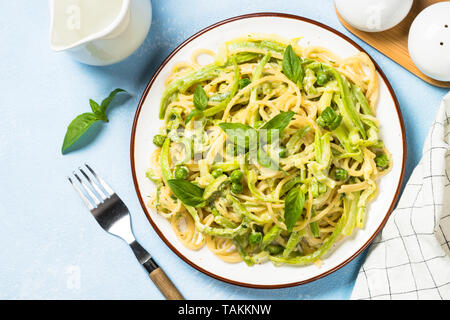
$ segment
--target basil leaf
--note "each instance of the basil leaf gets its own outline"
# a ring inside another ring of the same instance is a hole
[[[89,104],[90,102],[91,109],[93,113],[98,113],[98,114],[102,113],[100,105],[98,103],[91,99],[89,99]]]
[[[301,189],[299,185],[289,191],[285,199],[285,209],[284,216],[286,227],[288,232],[292,232],[293,229],[297,221],[301,215],[304,207],[305,201],[305,193]]]
[[[197,109],[192,110],[187,116],[186,119],[185,124],[188,124],[194,116],[202,116],[203,114],[203,112]]]
[[[198,207],[204,205],[205,201],[202,197],[205,190],[198,186],[186,180],[182,179],[171,179],[167,181],[167,182],[172,191],[176,196],[179,199],[185,204],[191,206]]]
[[[285,174],[288,175],[288,173],[284,170],[269,156],[265,150],[260,147],[259,147],[256,154],[258,163],[262,166],[276,171],[281,171]]]
[[[269,168],[273,170],[280,170],[279,166],[275,163],[275,162],[262,148],[258,148],[257,155],[257,160],[260,165],[266,168]]]
[[[297,184],[303,181],[303,180],[301,177],[297,176],[286,182],[282,187],[280,193],[280,197],[290,190]]]
[[[103,119],[99,119],[96,114],[88,112],[89,113],[84,113],[78,116],[69,124],[64,140],[62,148],[62,154],[65,154],[68,148],[74,144],[90,127],[93,124],[98,121],[100,121]]]
[[[286,49],[284,53],[282,64],[282,71],[288,78],[299,86],[300,86],[303,79],[303,71],[300,60],[293,50],[290,44]]]
[[[199,110],[202,111],[205,109],[208,103],[208,96],[207,96],[205,91],[202,86],[198,85],[195,90],[193,99],[194,107]]]
[[[226,133],[228,138],[234,143],[241,147],[249,148],[249,141],[257,143],[257,131],[253,128],[247,125],[239,123],[220,123],[219,125],[222,129]]]
[[[98,119],[103,121],[108,122],[108,120],[106,116],[106,113],[102,111],[101,107],[94,100],[90,99],[89,102],[92,110],[94,114],[95,114]]]
[[[271,143],[273,139],[271,138],[279,138],[281,135],[283,130],[285,129],[292,119],[295,113],[291,111],[286,112],[282,112],[271,119],[262,126],[259,130],[267,130],[265,137],[264,135],[261,136],[264,141]]]
[[[92,111],[92,112],[83,113],[75,118],[69,125],[66,132],[62,148],[62,154],[65,154],[70,147],[89,129],[92,124],[98,121],[103,121],[108,122],[106,115],[106,110],[109,105],[114,98],[117,93],[122,92],[126,92],[125,90],[118,88],[111,92],[107,98],[102,101],[101,105],[98,105],[94,100],[90,99],[89,101]]]
[[[249,131],[254,130],[252,127],[244,124],[238,123],[231,123],[223,122],[225,123],[220,123],[219,125],[224,131],[231,130],[233,131],[242,130],[245,132]]]
[[[124,89],[118,88],[114,90],[109,94],[109,96],[102,101],[100,107],[102,112],[105,113],[107,108],[112,101],[116,95],[117,93],[122,92],[126,92]]]
[[[277,115],[264,124],[261,128],[262,129],[270,130],[271,129],[276,129],[282,131],[285,129],[292,119],[295,113],[293,111],[290,111],[286,112],[281,112]]]

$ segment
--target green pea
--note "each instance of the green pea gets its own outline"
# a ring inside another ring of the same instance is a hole
[[[280,147],[279,157],[282,158],[286,158],[287,156],[287,149],[283,146]]]
[[[376,162],[377,167],[379,167],[383,169],[387,167],[389,164],[389,160],[386,154],[382,153],[381,153],[377,155],[375,159],[375,164]]]
[[[283,251],[283,247],[278,245],[268,245],[266,248],[270,255],[275,255],[279,254]]]
[[[235,183],[241,183],[241,182],[243,175],[242,171],[238,170],[234,170],[231,174],[230,177],[231,181]]]
[[[189,171],[188,170],[185,166],[180,166],[175,169],[174,174],[175,179],[186,179],[188,176]]]
[[[251,80],[248,78],[243,78],[239,80],[239,88],[241,89],[245,87],[251,83]]]
[[[321,86],[324,86],[329,80],[329,79],[328,75],[324,72],[319,72],[317,76],[317,78],[316,83]]]
[[[348,174],[347,170],[341,168],[337,168],[335,171],[335,175],[336,179],[342,181],[346,179],[347,179],[348,175]]]
[[[211,173],[214,178],[217,178],[223,174],[223,170],[221,169],[216,169],[211,172],[213,173]]]
[[[249,243],[252,245],[256,245],[261,243],[262,239],[262,234],[259,232],[254,232],[249,235]]]
[[[162,147],[163,144],[166,138],[164,135],[163,135],[158,134],[153,137],[153,142],[156,146],[161,147]]]
[[[234,194],[238,194],[242,193],[243,189],[243,185],[240,183],[233,182],[231,186],[231,190]]]

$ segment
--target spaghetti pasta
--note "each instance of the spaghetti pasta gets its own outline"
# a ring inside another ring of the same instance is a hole
[[[269,260],[277,264],[285,263],[299,265],[314,263],[320,266],[320,259],[341,237],[351,235],[355,228],[363,228],[367,204],[377,195],[376,178],[387,173],[392,165],[391,156],[379,136],[378,122],[375,116],[378,96],[378,80],[375,68],[369,57],[362,52],[344,59],[324,47],[300,47],[295,41],[268,35],[251,35],[224,42],[217,54],[209,50],[197,50],[190,61],[177,64],[168,78],[161,102],[160,116],[164,123],[154,141],[158,147],[153,154],[147,176],[156,184],[156,190],[148,204],[169,220],[176,235],[185,246],[196,251],[206,245],[217,257],[231,263],[243,261],[251,265]],[[213,55],[214,63],[201,66],[198,59],[201,54]]]

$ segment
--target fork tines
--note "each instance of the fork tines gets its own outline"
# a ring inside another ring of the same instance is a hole
[[[74,171],[73,175],[78,182],[78,186],[73,177],[67,177],[70,182],[90,210],[94,209],[104,201],[112,196],[114,192],[110,186],[100,177],[94,171],[88,164],[83,165],[87,168],[81,167],[77,168],[79,172]],[[80,185],[84,191],[84,192],[80,189]],[[90,175],[86,173],[87,170],[90,174]]]

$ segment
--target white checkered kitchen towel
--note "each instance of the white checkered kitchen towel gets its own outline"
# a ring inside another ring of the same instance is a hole
[[[436,119],[428,134],[423,150],[423,156],[420,162],[413,172],[405,188],[398,204],[382,231],[376,238],[370,248],[366,259],[358,275],[351,299],[450,299],[450,141],[450,91],[442,100]]]

